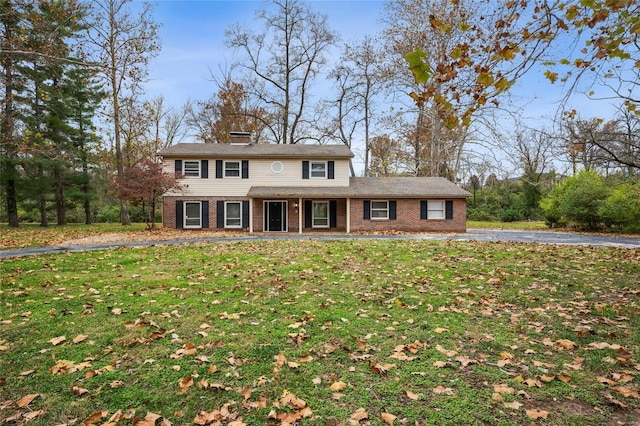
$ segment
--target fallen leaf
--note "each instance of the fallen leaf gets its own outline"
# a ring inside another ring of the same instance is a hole
[[[440,385],[432,390],[433,393],[436,394],[453,395],[453,391],[451,388],[445,387],[444,387]]]
[[[347,386],[346,383],[345,383],[341,381],[336,381],[338,382],[334,382],[330,387],[331,390],[335,392],[341,391],[342,390]]]
[[[144,419],[143,419],[136,424],[139,426],[155,426],[156,421],[163,416],[151,412],[147,412],[147,413]]]
[[[122,309],[120,308],[114,308],[110,311],[115,315],[121,315],[122,313]]]
[[[367,411],[363,408],[359,408],[351,415],[351,419],[359,422],[360,421],[364,419],[368,419],[368,415]]]
[[[80,343],[87,339],[89,337],[86,335],[82,335],[82,334],[77,336],[73,339],[73,343],[76,344]]]
[[[558,346],[563,349],[572,350],[576,348],[577,347],[576,343],[570,340],[566,339],[561,339],[557,341]]]
[[[507,408],[515,409],[516,410],[521,408],[523,404],[517,401],[513,401],[511,402],[504,402],[504,406]]]
[[[515,389],[505,384],[497,384],[493,386],[494,388],[494,392],[496,392],[502,394],[511,394],[515,393]]]
[[[640,395],[638,391],[624,386],[617,386],[610,389],[626,397],[639,398],[640,398]]]
[[[25,423],[34,419],[45,413],[45,410],[41,409],[42,410],[39,410],[27,413],[23,415],[24,420],[25,418]]]
[[[56,346],[61,343],[67,340],[65,335],[50,339],[48,342],[49,342],[54,346]]]
[[[397,418],[397,416],[387,412],[383,412],[381,415],[382,420],[386,423],[390,425],[393,425],[394,422]]]
[[[73,386],[71,390],[74,395],[76,395],[81,396],[89,392],[89,390],[85,388],[82,388],[77,386]]]
[[[179,388],[178,393],[180,394],[184,393],[189,390],[188,389],[194,385],[194,381],[191,375],[185,377],[179,381]]]
[[[313,384],[318,385],[322,383],[322,379],[319,377],[317,377],[312,380],[312,382]]]
[[[449,330],[445,328],[443,328],[439,327],[435,329],[434,332],[440,334],[446,332],[450,331]]]
[[[412,400],[418,400],[420,399],[420,395],[413,392],[409,390],[407,390],[406,393],[408,397]]]
[[[18,401],[16,403],[17,406],[21,408],[26,406],[30,404],[34,399],[40,395],[41,394],[30,394],[25,396]]]
[[[531,410],[526,410],[526,413],[529,418],[536,419],[542,418],[546,420],[549,413],[549,412],[543,410],[533,409]]]

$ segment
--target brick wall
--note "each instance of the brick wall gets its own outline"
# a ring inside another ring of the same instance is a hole
[[[209,201],[209,213],[208,217],[209,221],[209,230],[217,230],[217,201],[244,201],[248,199],[240,197],[196,197],[174,196],[165,196],[163,199],[163,227],[172,228],[176,228],[176,200],[189,201]],[[240,231],[240,229],[234,229],[234,231]],[[225,229],[218,229],[222,231]]]
[[[363,219],[363,199],[351,199],[351,232],[381,231],[432,232],[466,232],[466,199],[453,199],[453,220],[431,220],[420,219],[420,199],[397,199],[397,220],[381,220]],[[198,197],[177,197],[165,196],[163,200],[163,226],[169,228],[176,228],[175,200],[192,201],[209,200],[209,223],[212,230],[216,230],[216,201],[221,200],[242,201],[242,198]],[[303,232],[346,232],[346,199],[337,199],[337,228],[303,228]],[[280,201],[287,201],[288,215],[288,232],[296,234],[299,230],[299,214],[303,214],[303,206],[294,207],[298,199],[279,200]],[[253,199],[253,226],[254,232],[264,232],[264,199]]]
[[[453,199],[453,219],[449,220],[444,219],[438,220],[428,219],[420,219],[420,199],[397,199],[397,220],[363,219],[364,215],[363,213],[364,199],[351,199],[351,232],[382,231],[431,232],[466,232],[466,199]]]

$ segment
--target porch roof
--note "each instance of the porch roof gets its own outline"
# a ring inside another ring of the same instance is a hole
[[[351,177],[349,186],[337,187],[294,187],[252,186],[247,195],[253,198],[372,198],[376,197],[385,198],[464,198],[471,197],[470,193],[444,178],[436,177],[382,177],[378,178],[368,177]]]

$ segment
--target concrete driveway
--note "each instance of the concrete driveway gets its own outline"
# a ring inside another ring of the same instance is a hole
[[[624,248],[640,248],[640,237],[628,236],[603,235],[544,231],[527,231],[488,229],[468,229],[466,234],[413,234],[391,235],[356,235],[338,234],[316,235],[282,234],[272,234],[250,235],[234,237],[216,237],[197,239],[178,239],[158,241],[107,243],[103,244],[56,246],[7,250],[0,251],[0,259],[6,258],[65,252],[77,252],[107,249],[117,247],[139,247],[168,244],[180,244],[192,242],[213,242],[293,239],[299,240],[314,239],[411,239],[438,240],[512,242],[547,244],[558,244],[592,246],[606,246]]]

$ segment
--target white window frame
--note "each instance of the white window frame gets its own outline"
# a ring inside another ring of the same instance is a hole
[[[373,220],[389,220],[389,200],[372,200],[370,203],[370,218]],[[373,213],[376,212],[380,213],[384,212],[384,216],[377,216]],[[384,208],[380,206],[375,206],[376,203],[384,203]]]
[[[242,228],[242,201],[225,201],[224,212],[224,228]],[[239,217],[230,217],[228,207],[231,205],[238,205]],[[237,223],[231,224],[228,222],[231,220],[237,221]]]
[[[233,160],[229,160],[231,161],[224,161],[224,166],[223,164],[224,172],[224,177],[227,178],[241,178],[242,174],[242,162],[238,160],[239,161]],[[236,170],[236,168],[227,168],[229,167],[227,166],[232,164],[237,164],[238,166]],[[237,170],[237,176],[235,175],[230,175],[229,172],[234,172]]]
[[[312,206],[312,228],[330,228],[330,210],[328,201],[313,201]],[[326,217],[316,217],[316,206],[322,204],[326,206]],[[326,221],[326,224],[321,222]]]
[[[182,166],[183,168],[182,172],[183,176],[188,177],[201,177],[201,162],[198,160],[184,160]],[[191,167],[187,168],[187,164],[191,164]],[[192,166],[195,165],[195,167]]]
[[[327,161],[310,161],[309,166],[309,175],[311,179],[327,179],[328,171]],[[319,166],[317,165],[322,165],[322,175],[314,175],[314,172],[319,174],[320,170],[319,169],[315,170],[314,169],[314,165]]]
[[[427,200],[427,220],[445,220],[445,200]]]
[[[202,228],[202,203],[199,201],[184,201],[183,222],[183,228]],[[187,213],[189,205],[198,205],[198,214],[197,218],[195,217],[189,217]],[[189,220],[193,221],[197,220],[197,223],[194,222],[188,223]]]

